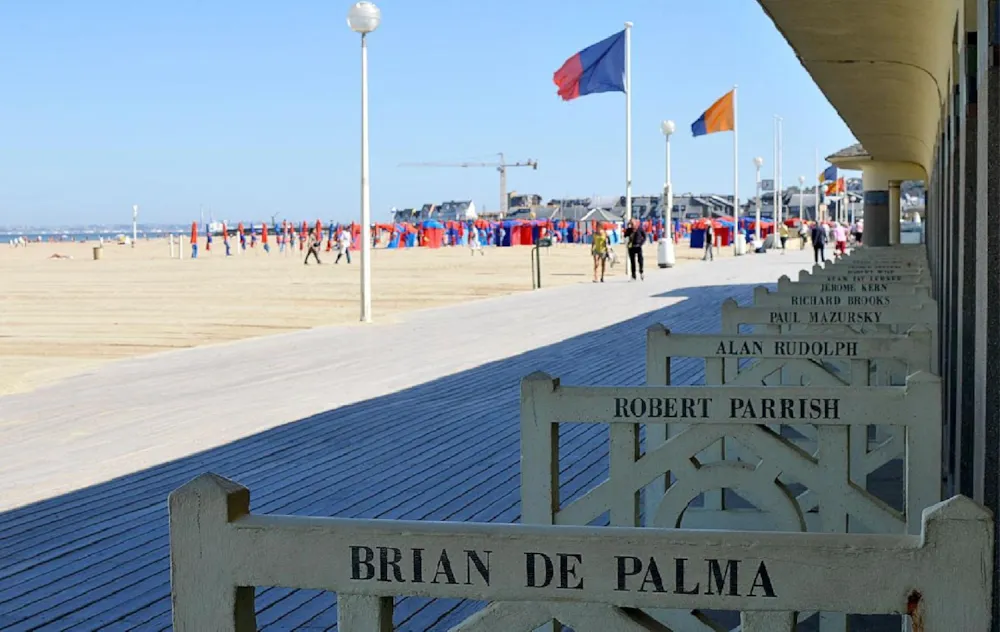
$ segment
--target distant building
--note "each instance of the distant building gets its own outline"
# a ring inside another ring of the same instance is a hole
[[[687,193],[673,196],[673,204],[672,215],[674,219],[682,221],[690,221],[701,218],[707,217],[728,216],[733,214],[733,205],[731,196],[727,198],[713,194],[702,194],[698,195]]]
[[[508,209],[521,208],[532,208],[542,206],[542,197],[537,194],[524,194],[513,191],[508,194]]]
[[[464,201],[449,201],[438,204],[424,204],[420,209],[402,209],[393,211],[393,221],[415,223],[433,219],[439,221],[470,220],[478,218],[478,216],[474,202],[470,200]]]

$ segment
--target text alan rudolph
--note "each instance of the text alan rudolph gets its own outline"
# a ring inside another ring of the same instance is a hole
[[[617,555],[599,561],[598,567],[614,571],[593,576],[587,574],[588,555],[597,554],[554,552],[523,551],[514,576],[505,573],[501,583],[514,582],[527,589],[548,589],[570,591],[584,591],[590,588],[609,588],[617,592],[658,593],[662,594],[776,598],[775,588],[765,562],[761,560],[745,560]],[[471,550],[462,548],[434,550],[358,545],[351,547],[351,580],[406,584],[434,584],[491,587],[499,578],[493,575],[494,552],[490,550]]]

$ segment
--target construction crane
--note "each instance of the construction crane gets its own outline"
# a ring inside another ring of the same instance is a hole
[[[400,167],[451,167],[464,168],[487,167],[496,168],[500,175],[500,192],[501,200],[500,211],[501,217],[506,216],[508,202],[506,180],[506,172],[508,168],[522,167],[530,167],[537,170],[538,162],[530,159],[524,162],[506,163],[503,152],[498,153],[499,158],[499,162],[471,162],[453,163],[431,162],[409,163],[402,163]]]

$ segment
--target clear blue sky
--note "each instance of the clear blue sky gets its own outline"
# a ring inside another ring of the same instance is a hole
[[[130,221],[132,203],[140,204],[143,221],[191,221],[203,203],[218,219],[355,218],[359,208],[359,38],[346,27],[347,0],[236,0],[148,2],[129,0],[39,0],[0,4],[0,224]],[[753,155],[765,157],[764,177],[771,177],[773,113],[785,116],[785,185],[795,184],[800,174],[814,181],[814,149],[824,156],[853,142],[851,135],[754,0],[536,2],[524,0],[381,0],[383,24],[370,38],[370,102],[373,218],[386,219],[390,208],[468,197],[493,210],[500,204],[495,170],[400,168],[399,162],[491,160],[502,150],[510,161],[537,158],[540,170],[511,169],[508,188],[550,197],[624,194],[624,94],[590,95],[568,103],[558,99],[551,75],[570,55],[633,22],[633,193],[658,194],[664,177],[660,119],[673,118],[679,127],[672,144],[674,191],[732,192],[732,139],[729,133],[691,139],[689,125],[717,98],[739,83],[741,198],[753,192]]]

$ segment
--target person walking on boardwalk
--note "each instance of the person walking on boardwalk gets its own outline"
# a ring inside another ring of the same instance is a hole
[[[782,222],[779,227],[779,237],[780,241],[781,253],[783,256],[785,253],[786,245],[789,235],[788,227]]]
[[[809,227],[807,222],[800,220],[799,226],[798,233],[800,240],[800,250],[805,249],[808,240],[809,232]]]
[[[835,258],[846,254],[848,236],[847,229],[843,224],[838,222],[835,226],[833,230],[835,245],[834,254]]]
[[[825,256],[826,234],[826,230],[823,225],[817,222],[813,225],[810,237],[813,245],[814,253],[814,262],[817,263],[826,261]]]
[[[598,270],[600,270],[600,282],[604,282],[605,271],[608,254],[608,240],[606,232],[603,228],[598,228],[596,232],[592,235],[591,253],[593,260],[593,282],[598,283]]]
[[[310,257],[315,258],[317,264],[322,264],[318,254],[321,244],[321,238],[313,231],[311,231],[308,237],[307,252],[305,257],[304,264],[308,266]]]
[[[705,239],[703,261],[708,260],[714,260],[714,245],[715,235],[713,221],[709,218],[705,231]]]
[[[636,274],[638,270],[639,280],[644,280],[644,258],[642,249],[646,241],[647,234],[638,220],[633,220],[625,230],[623,235],[627,244],[627,249],[631,270],[631,277],[633,281],[636,280]]]
[[[339,251],[336,259],[334,260],[337,265],[342,257],[346,256],[346,261],[349,265],[351,263],[350,250],[352,240],[350,232],[346,228],[342,228],[338,236]]]

